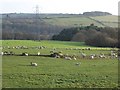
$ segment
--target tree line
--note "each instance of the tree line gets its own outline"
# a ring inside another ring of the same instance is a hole
[[[52,25],[40,19],[30,18],[32,19],[22,18],[5,18],[1,21],[3,21],[2,24],[2,38],[3,40],[8,39],[13,39],[28,40],[40,40],[38,39],[44,40],[49,39],[55,34],[59,33],[64,27],[55,25]]]
[[[68,28],[61,31],[58,35],[54,35],[52,38],[53,40],[68,41],[74,41],[81,42],[85,42],[86,45],[88,45],[100,47],[118,47],[118,28],[104,27],[100,27],[94,26],[94,24],[89,25],[91,26],[80,27],[72,28]]]

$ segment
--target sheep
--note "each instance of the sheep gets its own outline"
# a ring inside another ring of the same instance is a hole
[[[81,53],[82,57],[85,58],[86,56],[86,54],[85,53]]]
[[[94,59],[96,56],[96,54],[91,54],[90,57],[90,59]]]
[[[0,54],[1,55],[3,56],[4,54],[2,51]]]
[[[77,60],[76,57],[73,57],[74,60]]]
[[[72,60],[71,57],[65,57],[66,60]]]
[[[74,65],[79,66],[80,66],[81,63],[77,63]]]
[[[56,55],[55,58],[60,58],[60,56]]]
[[[22,53],[22,56],[28,56],[29,54],[25,52],[26,53]]]
[[[111,58],[117,58],[118,56],[115,52],[111,51]]]
[[[92,55],[89,56],[91,57],[89,58],[94,59],[94,56]]]
[[[25,56],[28,56],[28,53],[25,53]]]
[[[99,56],[99,58],[106,58],[106,57],[102,52]]]
[[[37,66],[37,63],[35,63],[31,62],[31,64],[30,62],[31,66]]]
[[[8,55],[8,51],[4,51],[3,53],[4,55]]]
[[[115,55],[116,58],[118,58],[118,55]]]
[[[37,54],[39,57],[40,53],[40,52],[38,52]]]
[[[7,46],[8,49],[10,49],[10,46]]]

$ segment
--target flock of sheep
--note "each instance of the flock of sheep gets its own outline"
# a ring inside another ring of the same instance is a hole
[[[109,51],[109,55],[106,55],[103,53],[98,54],[100,55],[96,54],[92,54],[88,55],[83,51],[87,50],[91,51],[92,49],[88,47],[89,48],[81,48],[83,49],[79,48],[65,48],[65,50],[78,50],[79,56],[74,54],[74,55],[63,54],[62,51],[58,51],[58,49],[56,48],[52,48],[54,49],[50,50],[50,54],[48,55],[43,55],[39,52],[33,55],[36,56],[45,56],[57,58],[63,58],[67,60],[77,60],[77,58],[85,58],[89,59],[102,58],[118,58],[118,54],[117,50],[111,50]],[[42,46],[35,46],[31,47],[23,46],[17,46],[13,47],[7,46],[6,47],[0,46],[1,51],[3,50],[1,49],[11,49],[9,50],[14,49],[44,49],[48,47]],[[4,52],[0,52],[0,55],[3,55],[1,56],[6,55],[17,55],[12,51],[4,51]],[[17,56],[30,56],[34,54],[31,54],[27,53],[29,52],[24,52],[19,55]]]
[[[107,54],[107,55],[103,53],[97,54],[92,54],[88,55],[83,51],[89,50],[90,51],[93,49],[89,48],[81,48],[83,49],[79,48],[65,48],[65,50],[78,50],[78,52],[79,56],[75,54],[71,55],[67,54],[63,54],[62,51],[57,51],[60,49],[56,48],[52,48],[54,49],[50,50],[50,54],[48,55],[43,55],[39,52],[33,55],[36,56],[44,56],[56,58],[62,58],[66,60],[76,60],[82,58],[83,59],[87,59],[92,60],[98,58],[96,59],[100,58],[104,58],[102,59],[106,58],[110,58],[113,59],[114,58],[118,58],[118,51],[116,50],[109,50],[109,54]],[[34,49],[44,49],[48,47],[42,46],[36,46],[32,47],[22,46],[18,46],[12,47],[8,46],[4,47],[0,46],[0,51],[1,49],[0,55],[2,56],[7,55],[17,55],[12,51],[4,51],[4,52],[1,50],[5,49],[11,49],[9,50],[14,49],[31,49],[29,48]],[[30,54],[26,52],[24,52],[19,55],[16,56],[30,56],[34,54]],[[30,65],[33,66],[37,66],[37,63],[35,63],[31,62]],[[75,64],[78,65],[79,65],[79,63]]]

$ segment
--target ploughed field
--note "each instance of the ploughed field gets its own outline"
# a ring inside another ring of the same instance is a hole
[[[116,49],[108,48],[102,48],[86,46],[83,42],[72,42],[52,41],[39,41],[19,40],[4,40],[2,41],[2,45],[0,48],[2,51],[1,53],[2,57],[3,73],[2,71],[3,83],[3,88],[95,88],[104,88],[102,87],[109,88],[114,88],[118,87],[118,63],[117,56],[111,54],[116,54],[117,50]],[[37,66],[31,66],[30,62],[38,63],[37,64]]]

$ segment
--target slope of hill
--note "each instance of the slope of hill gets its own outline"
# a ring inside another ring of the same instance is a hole
[[[14,33],[16,33],[17,39],[20,39],[24,36],[25,38],[27,35],[23,35],[26,33],[29,35],[27,36],[29,37],[30,34],[34,34],[33,35],[32,37],[36,38],[40,37],[44,39],[50,39],[54,34],[58,34],[60,32],[65,28],[78,27],[85,26],[89,26],[90,24],[94,24],[95,26],[102,27],[117,27],[118,25],[117,16],[112,15],[104,16],[93,16],[95,17],[89,16],[84,16],[81,14],[39,14],[36,18],[36,15],[34,14],[3,14],[2,23],[3,34],[6,39],[6,33],[8,37],[9,35],[9,39],[13,38],[15,36]],[[19,35],[17,35],[18,33]],[[19,36],[19,38],[17,37]]]
[[[83,16],[78,16],[80,17],[76,16],[78,17],[69,17],[65,18],[59,17],[48,19],[44,19],[45,22],[53,25],[63,26],[70,27],[74,27],[87,26],[91,24],[92,23],[94,23],[94,25],[102,27],[103,26],[99,23],[95,21]]]
[[[91,24],[92,23],[97,26],[102,27],[117,27],[118,25],[118,17],[113,15],[110,15],[106,16],[100,16],[90,17],[82,16],[78,16],[74,17],[76,16],[72,17],[57,17],[46,19],[44,17],[44,21],[47,23],[54,25],[62,26],[73,27],[78,27],[82,25],[83,26],[87,26]]]
[[[43,20],[47,23],[51,25],[63,26],[68,27],[78,27],[82,25],[85,26],[91,25],[89,24],[94,23],[94,25],[101,27],[107,26],[110,27],[117,27],[118,23],[118,17],[114,15],[109,15],[105,14],[105,12],[102,13],[97,13],[100,14],[99,16],[95,16],[93,15],[89,16],[84,13],[82,14],[39,14],[37,18],[39,19],[39,18]],[[12,19],[10,20],[14,19],[18,19],[18,18],[22,20],[24,23],[24,19],[28,19],[28,21],[36,19],[36,14],[28,14],[22,13],[18,14],[12,13],[14,14],[4,14],[2,15],[3,19],[10,18]],[[92,13],[96,13],[98,12],[90,12]]]
[[[117,27],[118,25],[118,16],[113,15],[109,15],[107,16],[102,16],[90,17],[93,19],[97,22],[98,21],[109,27]]]

